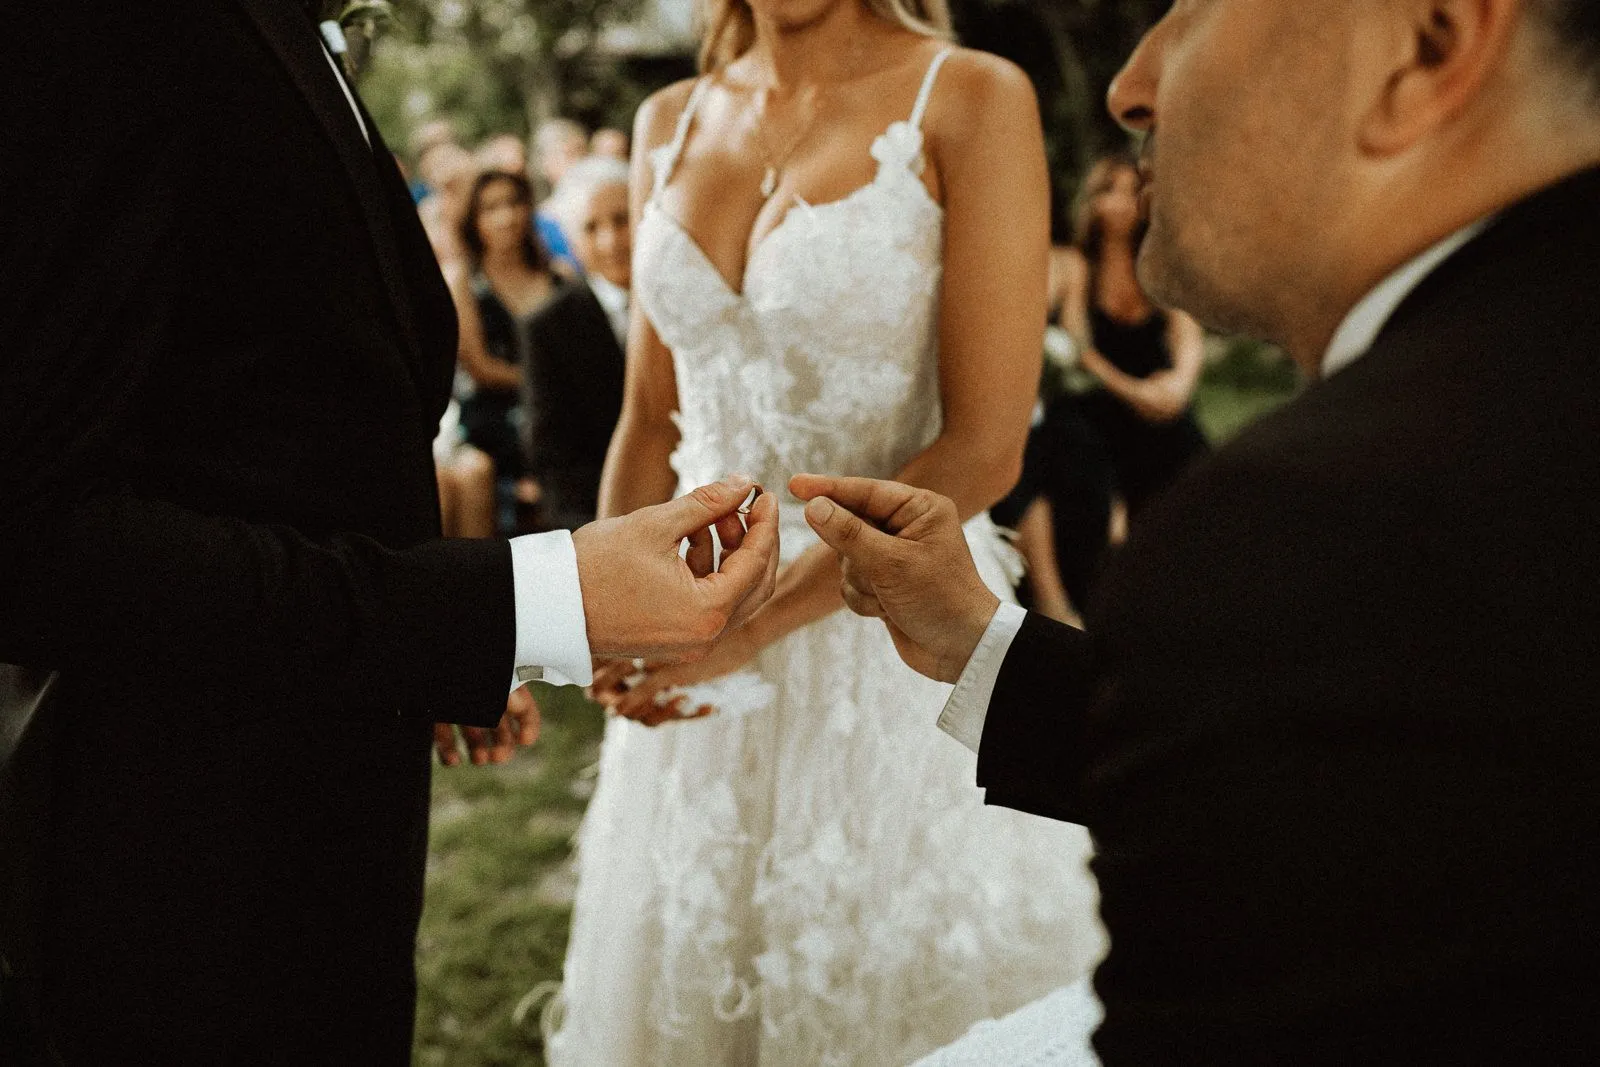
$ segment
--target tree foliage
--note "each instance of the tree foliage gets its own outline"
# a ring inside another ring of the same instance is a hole
[[[651,0],[392,0],[393,20],[363,73],[363,91],[382,125],[398,139],[424,119],[448,116],[468,141],[505,130],[523,134],[555,113],[627,128],[633,110],[646,94],[692,70],[690,55],[627,59],[603,55],[597,46],[604,28],[636,16]],[[1058,234],[1063,232],[1065,206],[1089,157],[1125,139],[1104,108],[1105,89],[1144,31],[1163,13],[1171,0],[952,0],[958,32],[966,43],[1006,56],[1025,68],[1039,91],[1058,189]],[[354,0],[330,0],[336,7],[350,5]]]

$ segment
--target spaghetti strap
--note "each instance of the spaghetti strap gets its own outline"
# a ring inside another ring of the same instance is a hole
[[[710,81],[710,76],[704,76],[697,80],[678,120],[673,139],[668,144],[654,150],[652,156],[654,160],[655,180],[653,197],[660,195],[674,172],[688,137],[697,108]]]
[[[909,122],[913,128],[920,129],[936,78],[942,66],[955,50],[947,46],[934,57],[925,76]]]

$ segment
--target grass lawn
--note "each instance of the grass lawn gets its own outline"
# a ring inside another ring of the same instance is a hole
[[[416,949],[419,992],[414,1064],[453,1067],[542,1064],[536,1011],[520,1027],[512,1021],[514,1008],[537,984],[557,978],[565,951],[573,879],[568,865],[572,840],[592,785],[602,724],[601,713],[575,689],[551,690],[541,690],[543,733],[538,744],[502,766],[434,768],[426,906]]]
[[[570,867],[571,843],[591,788],[603,718],[575,689],[543,690],[540,695],[544,730],[539,744],[500,767],[435,768],[426,906],[417,951],[419,998],[414,1063],[422,1067],[490,1067],[543,1064],[536,1011],[520,1026],[512,1020],[515,1008],[537,985],[558,979],[565,950],[573,880]],[[1200,420],[1214,441],[1221,441],[1289,396],[1286,383],[1254,374],[1208,373],[1196,401]]]

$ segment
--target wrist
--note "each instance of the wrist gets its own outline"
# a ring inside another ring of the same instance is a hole
[[[985,587],[980,587],[956,616],[950,632],[951,638],[943,657],[947,665],[945,673],[953,680],[959,677],[977,649],[1001,605],[1000,599]]]

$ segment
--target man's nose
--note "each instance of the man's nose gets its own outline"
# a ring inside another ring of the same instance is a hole
[[[1147,133],[1154,127],[1156,119],[1155,101],[1160,72],[1160,43],[1157,36],[1162,28],[1159,24],[1145,36],[1111,84],[1107,96],[1107,106],[1113,118],[1130,132]]]

